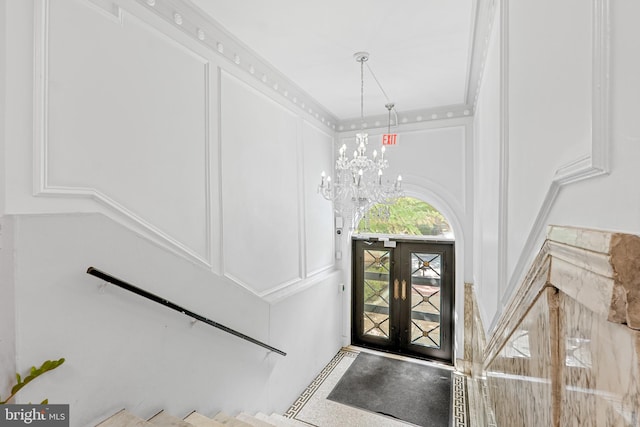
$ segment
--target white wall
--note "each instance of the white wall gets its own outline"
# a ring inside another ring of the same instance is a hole
[[[474,118],[474,181],[473,280],[476,287],[476,296],[481,303],[478,307],[485,322],[496,312],[498,301],[498,265],[499,253],[498,244],[500,231],[499,223],[501,143],[500,132],[500,46],[499,42],[500,26],[499,20],[495,18],[485,56],[484,76]]]
[[[0,293],[2,297],[0,300],[0,400],[4,401],[9,397],[11,388],[14,384],[16,368],[16,330],[15,307],[14,269],[13,242],[13,222],[5,217],[1,217],[0,222]]]
[[[13,268],[12,239],[11,222],[0,216],[0,293],[1,297],[0,302],[0,400],[7,399],[15,374],[15,324],[14,301]],[[5,48],[7,40],[4,24],[0,29],[0,215],[4,211],[6,179],[5,175],[6,161],[4,146],[5,130],[5,103],[6,59]],[[6,18],[4,1],[0,5],[0,22],[4,22]]]
[[[272,306],[231,282],[218,280],[205,270],[135,234],[101,214],[57,215],[20,216],[16,218],[16,303],[18,330],[18,368],[21,372],[46,359],[65,357],[68,361],[57,370],[39,379],[21,392],[20,402],[37,401],[47,397],[53,402],[70,403],[72,408],[72,425],[89,425],[124,406],[146,418],[163,408],[180,417],[195,409],[210,415],[220,410],[234,413],[241,410],[284,411],[334,354],[339,345],[339,294],[336,278],[301,292]],[[103,281],[85,274],[87,266],[93,266],[171,300],[218,322],[286,351],[286,358],[201,323],[192,324],[190,318],[111,285],[103,286]]]
[[[263,293],[277,286],[301,279],[302,275],[298,255],[301,251],[300,239],[301,223],[298,192],[298,153],[297,118],[292,112],[253,90],[244,83],[223,73],[221,101],[223,106],[221,120],[223,204],[224,244],[224,270],[226,275],[249,287],[252,283],[258,293]],[[248,121],[253,126],[245,126]]]
[[[473,222],[473,135],[471,118],[461,118],[402,125],[392,131],[398,134],[399,142],[396,146],[387,147],[385,154],[390,166],[385,172],[386,176],[393,178],[402,174],[402,185],[407,196],[418,198],[432,205],[444,215],[452,226],[455,234],[455,314],[457,321],[455,328],[454,358],[462,358],[462,345],[464,333],[462,322],[464,315],[464,283],[472,279],[471,275],[473,262],[472,232]],[[344,279],[348,295],[343,310],[345,321],[343,332],[346,341],[350,338],[351,288],[351,245],[350,234],[338,240],[343,256]],[[386,129],[368,129],[370,150],[379,149],[382,134],[386,133]],[[351,147],[355,144],[355,132],[341,132],[338,140],[340,145],[347,144],[347,153],[352,151]]]
[[[640,63],[632,45],[640,35],[632,17],[638,15],[638,4],[632,1],[611,2],[604,0],[557,2],[512,2],[504,0],[500,32],[493,31],[491,46],[502,46],[498,69],[495,59],[487,61],[475,123],[478,149],[496,140],[494,135],[485,135],[483,129],[499,128],[505,156],[501,158],[477,156],[475,168],[479,171],[499,165],[502,179],[490,192],[498,192],[498,262],[497,283],[478,281],[479,302],[486,326],[491,328],[540,247],[548,224],[587,227],[636,233],[640,232],[640,199],[630,183],[638,181],[638,173],[634,163],[638,150],[637,98],[640,88],[636,78]],[[479,279],[496,266],[496,261],[484,259],[474,266],[474,276]],[[476,227],[474,236],[476,248],[493,245],[496,237],[483,235],[483,228]],[[484,113],[496,95],[500,94],[500,116]],[[481,193],[476,193],[476,209],[484,203]],[[498,78],[499,88],[494,87]]]
[[[275,355],[201,323],[192,326],[189,318],[113,286],[101,289],[102,281],[86,274],[87,267],[93,266],[223,324],[263,341],[269,341],[269,305],[233,284],[215,279],[209,272],[163,249],[99,214],[20,216],[16,218],[16,292],[18,368],[23,371],[45,359],[65,357],[68,361],[56,371],[40,379],[20,396],[19,402],[37,401],[45,397],[56,403],[71,403],[73,425],[87,425],[94,419],[126,406],[144,417],[163,407],[177,413],[186,412],[190,406],[211,410],[216,407],[236,410],[243,405],[267,405],[267,380],[271,363],[279,363]]]
[[[288,350],[287,363],[278,363],[274,365],[270,375],[269,387],[270,399],[274,404],[274,410],[283,414],[293,402],[292,397],[300,396],[307,387],[336,353],[336,349],[341,345],[341,328],[343,320],[341,310],[343,297],[341,275],[337,271],[331,278],[321,285],[311,287],[304,291],[282,300],[271,306],[271,336],[275,337],[272,344]]]
[[[557,170],[583,156],[591,154],[592,61],[591,34],[591,1],[572,0],[561,2],[508,2],[508,101],[508,153],[507,260],[506,271],[508,276],[512,275],[541,205]],[[548,12],[553,6],[553,13]]]
[[[249,84],[227,73],[221,73],[221,153],[222,207],[224,267],[225,275],[262,296],[278,298],[284,288],[326,271],[334,266],[331,206],[323,201],[316,191],[317,181],[313,179],[330,159],[333,141],[332,133],[301,118],[285,105],[276,102]]]
[[[640,72],[640,59],[636,53],[636,44],[640,34],[635,17],[640,13],[640,3],[629,0],[611,2],[611,66],[610,145],[610,172],[608,176],[577,183],[564,189],[550,213],[550,223],[567,224],[640,234],[640,193],[636,185],[640,177],[637,160],[640,159],[640,122],[638,118],[640,111],[637,101],[640,94],[640,83],[637,78]]]
[[[292,84],[254,71],[262,66],[228,37],[188,9],[166,15],[168,2],[81,0],[58,1],[37,0],[4,3],[3,26],[7,36],[6,86],[5,130],[2,141],[6,178],[3,219],[17,224],[2,240],[10,243],[9,251],[2,250],[2,263],[16,270],[2,268],[3,290],[16,292],[15,304],[3,299],[5,317],[15,308],[17,322],[2,330],[1,340],[15,332],[16,348],[3,347],[2,360],[16,359],[20,372],[51,357],[67,357],[66,365],[23,392],[18,401],[35,401],[45,394],[53,403],[71,403],[72,425],[86,425],[124,406],[146,417],[162,407],[181,415],[199,406],[203,411],[284,410],[339,349],[341,298],[334,259],[332,210],[315,192],[317,183],[308,178],[330,165],[334,133],[330,117],[313,110]],[[102,294],[95,279],[84,273],[90,264],[290,353],[284,358],[202,325],[193,326],[180,315],[110,287]],[[224,50],[217,36],[226,37]]]
[[[2,26],[0,29],[0,165],[2,166],[0,172],[0,213],[4,212],[5,203],[6,183],[5,171],[6,169],[6,160],[4,143],[5,133],[5,118],[6,68],[6,48],[7,44],[6,33],[6,27]],[[0,6],[0,22],[4,22],[6,18],[5,9],[5,3],[3,2]]]

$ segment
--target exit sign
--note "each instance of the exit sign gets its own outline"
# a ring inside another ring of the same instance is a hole
[[[383,134],[382,137],[382,145],[396,145],[398,140],[397,138],[397,134]]]

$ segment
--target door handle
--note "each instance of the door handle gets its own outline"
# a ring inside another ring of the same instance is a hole
[[[406,300],[406,281],[404,280],[402,280],[402,297],[401,295],[402,300]]]
[[[394,282],[394,299],[398,300],[397,299],[399,298],[399,284],[398,279],[395,279]]]

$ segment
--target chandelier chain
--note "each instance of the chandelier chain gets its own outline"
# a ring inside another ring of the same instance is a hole
[[[360,71],[361,71],[360,75],[361,79],[360,96],[361,123],[361,126],[364,127],[364,61],[365,63],[364,58],[360,58],[360,66],[361,64]]]

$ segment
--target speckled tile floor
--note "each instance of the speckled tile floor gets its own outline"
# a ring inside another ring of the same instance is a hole
[[[355,359],[359,351],[366,351],[356,348],[350,347],[341,350],[307,388],[285,414],[285,416],[305,423],[312,426],[323,427],[383,427],[414,426],[408,423],[327,400],[328,395]],[[467,421],[466,382],[464,376],[454,372],[452,379],[452,406],[451,427],[468,427]]]

